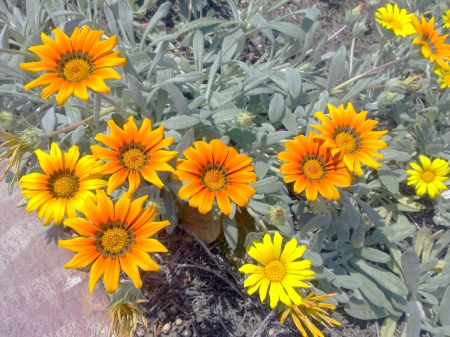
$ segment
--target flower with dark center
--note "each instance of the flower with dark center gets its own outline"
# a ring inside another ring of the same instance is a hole
[[[108,181],[107,193],[110,194],[118,187],[128,180],[129,184],[129,191],[132,195],[140,186],[140,177],[162,189],[164,185],[156,172],[161,171],[173,172],[174,170],[167,162],[176,157],[179,152],[163,150],[174,142],[174,137],[164,138],[164,125],[152,131],[152,124],[150,119],[145,118],[139,131],[131,115],[125,123],[123,129],[119,128],[113,120],[108,121],[108,125],[110,129],[111,135],[98,134],[94,139],[110,147],[111,149],[106,149],[98,145],[92,145],[91,150],[94,156],[100,159],[109,161],[104,166],[102,170],[103,174],[112,174]]]
[[[120,199],[114,205],[104,191],[98,189],[96,197],[90,197],[84,205],[82,212],[87,218],[71,218],[64,221],[65,225],[75,230],[82,236],[72,239],[58,241],[59,247],[78,252],[65,266],[65,268],[84,268],[92,264],[90,272],[89,289],[92,292],[98,280],[104,275],[104,282],[107,292],[114,292],[118,287],[120,268],[130,277],[137,289],[143,286],[138,267],[146,271],[158,271],[160,268],[147,253],[156,252],[167,252],[167,250],[158,240],[150,238],[163,228],[169,225],[168,221],[155,222],[154,219],[157,213],[154,204],[144,210],[143,205],[148,196],[131,201],[129,193],[124,193]]]
[[[102,188],[106,185],[106,181],[98,179],[103,173],[91,175],[91,169],[101,167],[101,162],[91,155],[86,155],[79,159],[80,153],[78,147],[74,145],[69,149],[67,153],[62,153],[57,143],[52,143],[50,154],[45,153],[39,149],[35,151],[40,165],[44,173],[33,173],[23,176],[20,181],[22,190],[22,195],[30,199],[27,204],[27,213],[37,209],[39,218],[44,217],[42,225],[47,226],[53,220],[56,225],[61,225],[65,215],[69,218],[77,216],[76,210],[81,211],[87,197],[95,195],[90,191]]]
[[[120,74],[111,67],[126,66],[126,59],[119,57],[121,51],[111,51],[117,43],[117,37],[113,36],[106,40],[100,40],[105,31],[92,30],[86,25],[82,28],[76,27],[70,37],[58,28],[54,29],[55,41],[42,32],[41,37],[44,44],[28,48],[42,59],[39,61],[19,64],[21,69],[35,72],[48,71],[23,87],[26,91],[39,86],[48,86],[41,92],[41,98],[46,99],[57,91],[56,102],[62,106],[72,94],[85,101],[89,100],[87,87],[101,93],[109,93],[109,89],[103,80],[114,79],[121,79]]]

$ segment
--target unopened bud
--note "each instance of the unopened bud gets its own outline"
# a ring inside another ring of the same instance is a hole
[[[290,213],[288,208],[284,206],[280,206],[278,202],[275,206],[270,206],[267,215],[269,225],[270,224],[278,227],[284,224],[288,218],[292,216]]]
[[[356,23],[353,28],[352,33],[353,37],[356,39],[361,37],[367,32],[368,28],[365,23],[365,18],[363,21],[359,22]]]
[[[348,26],[352,26],[357,22],[360,17],[360,14],[363,4],[361,4],[356,7],[350,10],[347,10],[345,14],[345,22]]]
[[[16,122],[14,115],[10,112],[6,111],[1,111],[0,114],[0,129],[1,129],[5,130],[10,129],[15,126],[15,122]]]
[[[384,91],[377,97],[377,101],[380,107],[383,107],[392,104],[392,103],[394,99],[398,94],[399,93],[396,93]]]
[[[385,86],[390,93],[397,93],[405,91],[405,87],[403,81],[397,78],[391,78],[386,82]]]
[[[245,128],[249,127],[252,125],[252,121],[254,117],[252,114],[246,111],[242,111],[236,118],[236,123],[238,127]]]
[[[367,7],[371,10],[373,10],[379,7],[380,5],[380,0],[368,0],[366,1]]]

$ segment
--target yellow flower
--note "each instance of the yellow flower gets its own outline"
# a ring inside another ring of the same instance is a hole
[[[110,161],[101,168],[101,173],[106,174],[112,174],[108,181],[107,193],[111,194],[115,189],[123,184],[128,178],[129,186],[129,191],[132,195],[140,186],[140,174],[147,181],[161,188],[165,186],[155,171],[160,171],[173,172],[174,170],[167,162],[176,157],[179,153],[175,151],[167,151],[162,149],[171,145],[174,141],[174,137],[164,138],[164,125],[152,131],[152,124],[150,119],[145,118],[140,129],[138,129],[132,115],[125,123],[123,129],[119,128],[113,120],[108,121],[108,125],[110,129],[111,136],[99,134],[94,137],[95,140],[104,144],[113,150],[105,149],[98,145],[92,145],[91,150],[94,156],[101,159]]]
[[[443,59],[450,60],[450,45],[444,43],[446,40],[449,34],[439,36],[439,31],[434,29],[434,18],[433,16],[428,23],[422,14],[421,15],[422,23],[416,17],[412,16],[412,23],[416,29],[419,36],[413,39],[412,44],[418,44],[422,45],[421,50],[424,57],[430,60],[430,62],[442,62]]]
[[[361,163],[370,167],[377,169],[382,166],[372,158],[376,157],[382,160],[383,156],[375,150],[387,148],[386,142],[379,139],[389,131],[372,131],[373,128],[378,122],[374,120],[366,120],[367,111],[356,113],[351,102],[349,102],[346,109],[341,105],[337,108],[330,104],[328,106],[330,117],[329,119],[323,112],[318,112],[314,115],[325,125],[310,125],[323,133],[315,137],[315,138],[324,142],[323,146],[330,149],[333,157],[337,156],[342,158],[350,172],[355,172],[358,176],[362,176]]]
[[[319,303],[319,301],[327,299],[338,294],[329,294],[317,296],[314,296],[315,292],[313,290],[302,302],[300,305],[294,305],[286,309],[283,313],[280,322],[284,323],[285,319],[291,314],[293,320],[303,337],[308,337],[305,327],[313,334],[313,337],[325,337],[316,326],[311,322],[311,318],[327,328],[332,328],[333,324],[337,326],[341,326],[340,322],[330,318],[328,312],[323,309],[324,308],[335,310],[336,306],[328,303]]]
[[[449,63],[441,62],[436,64],[434,68],[434,72],[439,76],[438,81],[439,82],[441,83],[440,88],[443,89],[450,87],[450,67]]]
[[[79,159],[80,153],[78,147],[74,145],[69,149],[67,153],[62,153],[57,143],[52,143],[50,154],[45,153],[39,149],[35,151],[40,165],[44,173],[33,173],[23,176],[20,181],[22,190],[22,195],[30,199],[27,204],[26,211],[30,212],[37,209],[39,218],[44,217],[42,225],[47,226],[53,220],[56,225],[61,225],[65,215],[69,218],[77,217],[76,210],[81,211],[83,210],[84,201],[90,196],[95,195],[90,191],[100,189],[106,185],[106,181],[98,179],[100,175],[91,175],[91,170],[103,164],[91,155],[86,155]]]
[[[295,193],[299,194],[306,190],[306,198],[310,201],[314,201],[317,197],[319,193],[325,198],[331,200],[336,200],[341,197],[336,187],[347,187],[351,185],[352,179],[343,161],[338,158],[333,158],[330,153],[329,149],[323,146],[318,142],[314,140],[316,133],[312,131],[308,134],[308,138],[303,135],[295,136],[294,140],[290,140],[285,143],[286,148],[290,151],[283,151],[278,154],[277,158],[287,163],[280,166],[280,172],[286,176],[282,179],[286,183],[295,182],[293,189]]]
[[[446,28],[450,28],[450,8],[449,11],[448,9],[444,15],[442,15],[442,17],[444,21],[443,27]]]
[[[81,29],[77,26],[69,38],[60,28],[54,29],[55,41],[42,32],[41,37],[44,44],[28,48],[42,59],[41,61],[24,63],[20,65],[20,69],[36,72],[44,70],[47,72],[23,87],[26,91],[39,86],[48,86],[41,92],[41,96],[44,100],[57,91],[56,102],[62,106],[72,94],[88,102],[88,87],[95,91],[103,93],[109,93],[109,89],[103,81],[110,79],[120,79],[121,77],[112,67],[126,65],[126,58],[119,58],[120,51],[112,51],[117,42],[117,37],[113,36],[105,41],[99,40],[105,31],[92,30],[86,25]]]
[[[251,274],[244,282],[244,287],[249,287],[248,292],[250,295],[259,289],[260,299],[263,303],[269,289],[270,307],[275,309],[280,299],[287,307],[293,304],[298,305],[303,301],[294,288],[300,287],[307,288],[312,287],[303,281],[313,279],[315,272],[309,269],[311,266],[311,260],[294,261],[301,257],[306,249],[306,246],[297,247],[297,241],[294,237],[287,243],[282,252],[282,236],[277,232],[275,232],[273,244],[270,234],[266,234],[263,239],[263,243],[255,241],[253,246],[247,248],[247,252],[253,259],[262,264],[262,266],[251,264],[245,264],[238,270],[244,273]]]
[[[130,193],[124,193],[115,205],[103,190],[98,190],[96,198],[90,197],[85,203],[82,212],[87,218],[70,218],[65,220],[64,224],[79,233],[82,237],[66,240],[62,240],[58,242],[59,247],[73,251],[78,253],[63,267],[68,268],[84,268],[92,264],[90,268],[89,290],[92,292],[98,280],[104,275],[103,281],[107,292],[117,291],[120,271],[121,268],[130,278],[137,289],[143,286],[138,267],[146,271],[157,271],[161,269],[148,254],[154,252],[167,252],[167,250],[158,240],[149,238],[163,228],[169,225],[169,221],[153,222],[157,213],[153,204],[145,210],[142,206],[149,196],[143,196],[131,202]]]
[[[416,31],[414,27],[411,22],[412,20],[413,14],[408,14],[406,9],[399,9],[397,5],[387,4],[387,6],[378,8],[376,15],[377,18],[375,20],[387,29],[391,30],[398,36],[407,37],[416,34]]]
[[[179,159],[177,162],[177,169],[173,177],[186,183],[180,189],[178,194],[181,199],[189,199],[189,205],[194,208],[198,208],[200,213],[205,214],[211,210],[214,200],[216,200],[219,208],[225,215],[230,215],[232,211],[231,201],[242,207],[247,204],[256,191],[249,183],[256,181],[257,177],[252,164],[252,159],[248,156],[243,154],[239,154],[234,148],[226,146],[224,142],[214,139],[208,144],[203,141],[196,141],[193,146],[184,151],[184,156],[188,159]]]
[[[448,174],[450,170],[447,161],[437,158],[431,162],[429,158],[421,155],[419,158],[422,166],[415,163],[409,163],[412,169],[405,172],[410,175],[407,179],[407,185],[416,185],[415,191],[418,196],[422,196],[426,193],[428,193],[431,199],[442,194],[441,193],[449,188],[442,182],[449,180]]]

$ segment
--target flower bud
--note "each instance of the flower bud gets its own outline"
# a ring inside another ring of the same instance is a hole
[[[278,202],[275,206],[270,206],[267,215],[269,225],[270,224],[278,227],[284,224],[288,218],[292,216],[288,208],[284,206],[280,206]]]
[[[370,10],[374,10],[380,6],[380,0],[367,0],[366,3],[368,7]]]
[[[352,34],[355,39],[362,37],[368,29],[368,28],[365,23],[365,18],[364,20],[355,24],[352,31]]]
[[[1,111],[0,114],[0,129],[6,130],[9,129],[13,128],[15,126],[16,122],[14,115],[10,112],[6,111]]]
[[[347,10],[345,14],[345,22],[348,26],[352,26],[357,22],[360,17],[360,15],[361,9],[363,5],[361,4],[356,7],[350,10]]]
[[[242,111],[236,118],[236,123],[238,127],[245,128],[249,127],[252,125],[252,121],[254,117],[252,114],[246,111]]]
[[[313,213],[317,216],[326,216],[330,214],[333,208],[330,200],[326,199],[319,195],[315,201],[310,202],[310,209],[312,213]]]

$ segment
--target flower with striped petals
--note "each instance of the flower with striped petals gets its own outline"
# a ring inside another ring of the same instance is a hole
[[[65,215],[66,217],[76,217],[76,210],[82,211],[85,199],[90,196],[95,195],[90,191],[102,188],[106,185],[106,181],[97,178],[103,174],[91,175],[90,173],[92,169],[101,167],[101,162],[91,155],[86,155],[79,159],[80,155],[79,148],[75,145],[70,148],[67,153],[62,153],[57,143],[52,143],[50,154],[47,154],[39,149],[35,151],[40,165],[44,173],[38,173],[36,172],[23,176],[20,181],[23,196],[31,199],[27,203],[26,211],[30,212],[37,209],[38,217],[43,219],[43,225],[46,226],[53,220],[56,225],[61,225]]]
[[[39,86],[48,86],[41,92],[41,98],[46,99],[57,91],[56,102],[62,106],[72,94],[85,101],[89,100],[87,87],[101,93],[109,93],[109,89],[104,80],[121,78],[118,72],[110,67],[126,66],[126,59],[119,57],[121,51],[111,51],[117,43],[117,36],[104,40],[100,40],[105,31],[92,30],[86,25],[82,28],[76,27],[70,37],[58,28],[54,29],[55,41],[42,32],[41,37],[44,44],[28,48],[42,59],[39,61],[19,64],[21,69],[34,72],[48,71],[23,87],[26,91]]]
[[[152,124],[150,119],[145,118],[139,130],[132,116],[125,122],[123,129],[119,128],[113,120],[108,121],[108,125],[110,129],[111,135],[98,134],[93,139],[104,144],[112,149],[106,149],[98,145],[92,145],[91,150],[94,156],[100,159],[109,161],[102,168],[102,173],[107,174],[112,174],[108,181],[107,193],[110,194],[127,180],[129,184],[129,191],[132,195],[140,186],[140,176],[142,176],[146,181],[155,185],[161,189],[164,185],[156,172],[159,171],[174,172],[174,170],[167,162],[176,157],[179,152],[163,150],[174,142],[174,137],[164,138],[164,125],[152,131]]]
[[[255,189],[248,183],[255,182],[257,177],[254,171],[251,158],[244,154],[239,154],[234,148],[226,146],[224,142],[214,139],[209,144],[203,141],[196,141],[193,146],[184,151],[184,156],[188,159],[179,159],[177,162],[177,169],[173,177],[186,183],[180,189],[178,194],[181,199],[189,199],[189,205],[194,208],[198,208],[200,213],[205,214],[211,210],[215,199],[219,208],[224,214],[230,215],[232,211],[231,201],[241,207],[245,206],[251,197],[255,194]]]
[[[159,252],[167,252],[167,250],[158,240],[150,238],[163,228],[169,225],[169,221],[153,222],[157,214],[154,204],[144,210],[143,205],[148,196],[143,196],[131,202],[130,193],[124,193],[115,205],[103,190],[97,190],[97,197],[90,197],[84,205],[82,212],[87,218],[70,218],[65,220],[64,224],[79,233],[80,237],[67,240],[62,240],[58,242],[59,247],[73,251],[78,253],[63,267],[68,268],[84,268],[91,265],[90,270],[89,289],[91,293],[101,276],[107,292],[111,293],[118,289],[119,274],[121,269],[130,277],[136,288],[141,288],[142,282],[138,267],[146,271],[158,271],[161,267],[155,263],[148,253]]]
[[[343,104],[336,108],[332,104],[328,104],[330,118],[326,116],[323,112],[317,112],[315,115],[324,125],[310,125],[323,133],[314,138],[323,142],[323,146],[329,148],[333,157],[338,157],[342,158],[347,167],[351,172],[355,172],[358,176],[362,176],[361,163],[375,169],[382,167],[373,157],[383,160],[383,155],[376,151],[387,148],[386,142],[379,139],[389,131],[372,131],[373,128],[378,122],[374,120],[366,120],[367,111],[356,112],[350,101],[345,109]]]

